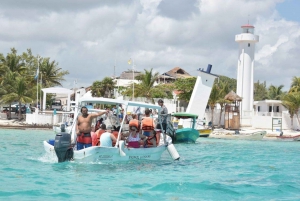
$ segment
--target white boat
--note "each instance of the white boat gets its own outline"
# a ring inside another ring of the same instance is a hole
[[[234,131],[222,129],[215,129],[209,136],[209,138],[227,139],[244,140],[260,140],[265,136],[267,132],[265,131]]]
[[[76,161],[103,162],[115,162],[122,161],[143,160],[147,160],[151,161],[155,160],[159,160],[164,151],[168,150],[169,153],[174,160],[178,160],[180,157],[175,147],[169,137],[165,133],[161,134],[161,139],[159,144],[157,147],[141,148],[129,148],[124,145],[124,141],[118,139],[114,147],[104,147],[94,146],[90,147],[80,150],[75,150],[76,136],[75,129],[74,125],[71,132],[71,135],[67,133],[58,133],[56,136],[54,142],[53,140],[45,141],[43,142],[45,151],[52,156],[58,158],[58,162],[62,162],[72,160]],[[121,104],[126,107],[124,108],[126,113],[128,106],[134,106],[155,109],[159,111],[161,107],[157,105],[150,104],[130,101],[126,101],[114,99],[102,98],[88,97],[84,97],[79,100],[79,107],[85,106],[87,104],[93,103],[109,105],[116,105]],[[74,124],[76,125],[77,119],[79,112],[77,107],[75,110]],[[124,126],[125,116],[124,114],[123,120],[121,124],[121,128],[118,134],[119,137]]]
[[[276,136],[277,140],[284,141],[300,141],[300,135],[283,135],[279,136]]]

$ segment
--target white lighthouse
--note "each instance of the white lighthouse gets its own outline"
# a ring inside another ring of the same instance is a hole
[[[248,24],[241,26],[242,30],[241,34],[235,36],[235,41],[239,43],[239,53],[237,69],[237,95],[242,96],[242,101],[240,105],[240,110],[241,124],[246,126],[247,125],[251,125],[251,117],[253,109],[253,86],[254,88],[253,75],[254,61],[255,45],[259,40],[259,36],[254,34],[254,26]]]

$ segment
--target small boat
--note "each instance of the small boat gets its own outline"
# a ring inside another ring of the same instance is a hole
[[[93,146],[80,150],[76,150],[76,136],[75,126],[77,122],[77,118],[80,112],[79,112],[78,108],[75,108],[75,116],[71,134],[64,132],[56,134],[55,140],[44,141],[43,143],[45,151],[52,156],[57,158],[59,163],[60,162],[68,161],[72,160],[77,161],[100,162],[100,163],[125,161],[144,160],[159,160],[164,151],[168,150],[169,153],[174,160],[178,160],[180,157],[175,147],[172,143],[172,139],[165,134],[166,133],[161,133],[161,137],[158,147],[140,148],[131,148],[125,147],[125,142],[122,140],[117,140],[115,147],[107,147]],[[79,101],[79,106],[81,107],[91,103],[95,104],[116,105],[122,104],[127,112],[128,107],[139,107],[150,108],[155,109],[159,111],[161,107],[157,105],[149,104],[145,103],[105,98],[86,97],[82,97]],[[118,132],[118,139],[121,134],[122,130],[129,127],[124,125],[126,115],[124,115],[120,128]]]
[[[245,140],[260,140],[265,136],[267,132],[265,131],[234,131],[222,129],[215,129],[209,136],[210,138],[227,139]]]
[[[60,112],[61,118],[61,122],[58,123],[53,125],[53,131],[56,133],[65,132],[70,133],[71,131],[73,122],[74,112],[62,112],[61,114]],[[55,115],[57,115],[56,113],[55,111]]]
[[[211,135],[212,129],[204,128],[200,129],[197,129],[199,133],[199,137],[209,137],[210,133]]]
[[[195,143],[195,142],[199,136],[199,131],[195,129],[196,120],[198,117],[198,115],[184,112],[181,112],[177,113],[173,113],[172,116],[178,119],[187,119],[191,120],[192,125],[189,126],[191,127],[183,128],[178,128],[173,132],[168,132],[168,133],[172,139],[173,142],[175,143],[179,143],[190,142]]]
[[[295,136],[289,135],[282,135],[280,136],[276,136],[277,140],[286,141],[300,141],[300,135],[293,135]]]

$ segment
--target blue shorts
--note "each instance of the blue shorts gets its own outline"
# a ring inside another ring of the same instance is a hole
[[[151,132],[149,131],[144,131],[143,134],[144,135],[148,137],[150,137]]]
[[[123,115],[122,114],[118,116],[120,117],[118,118],[123,119]]]
[[[79,150],[90,147],[92,146],[91,142],[90,144],[88,144],[77,142],[77,150]]]

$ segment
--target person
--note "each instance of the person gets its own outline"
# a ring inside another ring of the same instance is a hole
[[[163,100],[161,99],[158,100],[158,105],[161,106],[160,115],[162,126],[163,128],[163,132],[166,132],[167,123],[168,111],[168,110],[164,104]],[[161,127],[159,123],[158,122],[157,129],[161,129]]]
[[[140,123],[138,119],[138,116],[136,114],[132,114],[132,118],[129,122],[129,128],[131,126],[135,126],[137,128],[137,132],[141,131],[140,130]]]
[[[95,146],[100,146],[100,138],[102,134],[106,131],[106,125],[103,123],[102,123],[99,129],[95,132],[96,134],[96,138],[95,143],[94,141]]]
[[[113,115],[116,116],[117,116],[117,112],[118,114],[117,109],[115,104],[112,109]]]
[[[132,125],[131,127],[130,125],[130,128],[129,132],[125,133],[122,134],[122,138],[127,137],[126,141],[128,144],[127,146],[131,148],[140,148],[140,146],[144,144],[144,140],[142,140],[146,138],[142,135],[142,134],[138,132],[138,127],[134,125]]]
[[[103,121],[103,118],[99,118],[101,119],[97,120],[95,127],[95,131],[98,131],[96,130],[100,129],[101,125]]]
[[[112,128],[110,124],[109,127],[108,125],[105,131],[107,131],[103,133],[100,137],[100,147],[112,147],[113,142],[114,143],[116,143],[117,139],[116,138],[112,133]],[[101,127],[104,128],[104,127],[105,126]]]
[[[143,131],[143,135],[147,137],[147,141],[151,143],[147,143],[149,144],[153,144],[151,145],[156,146],[156,140],[157,138],[155,130],[154,132],[155,124],[153,118],[150,117],[150,111],[149,109],[145,109],[145,116],[142,120],[141,125],[141,130]],[[147,146],[147,144],[146,142],[145,146]]]
[[[119,119],[121,123],[123,119],[123,115],[122,111],[123,109],[121,104],[120,103],[117,107],[117,116]]]
[[[100,112],[98,113],[88,114],[88,110],[87,107],[83,106],[81,109],[82,116],[78,116],[76,132],[77,134],[77,150],[80,150],[92,146],[92,141],[91,134],[92,128],[91,123],[92,125],[92,119],[97,118],[95,117],[100,116],[107,113],[109,111]]]

